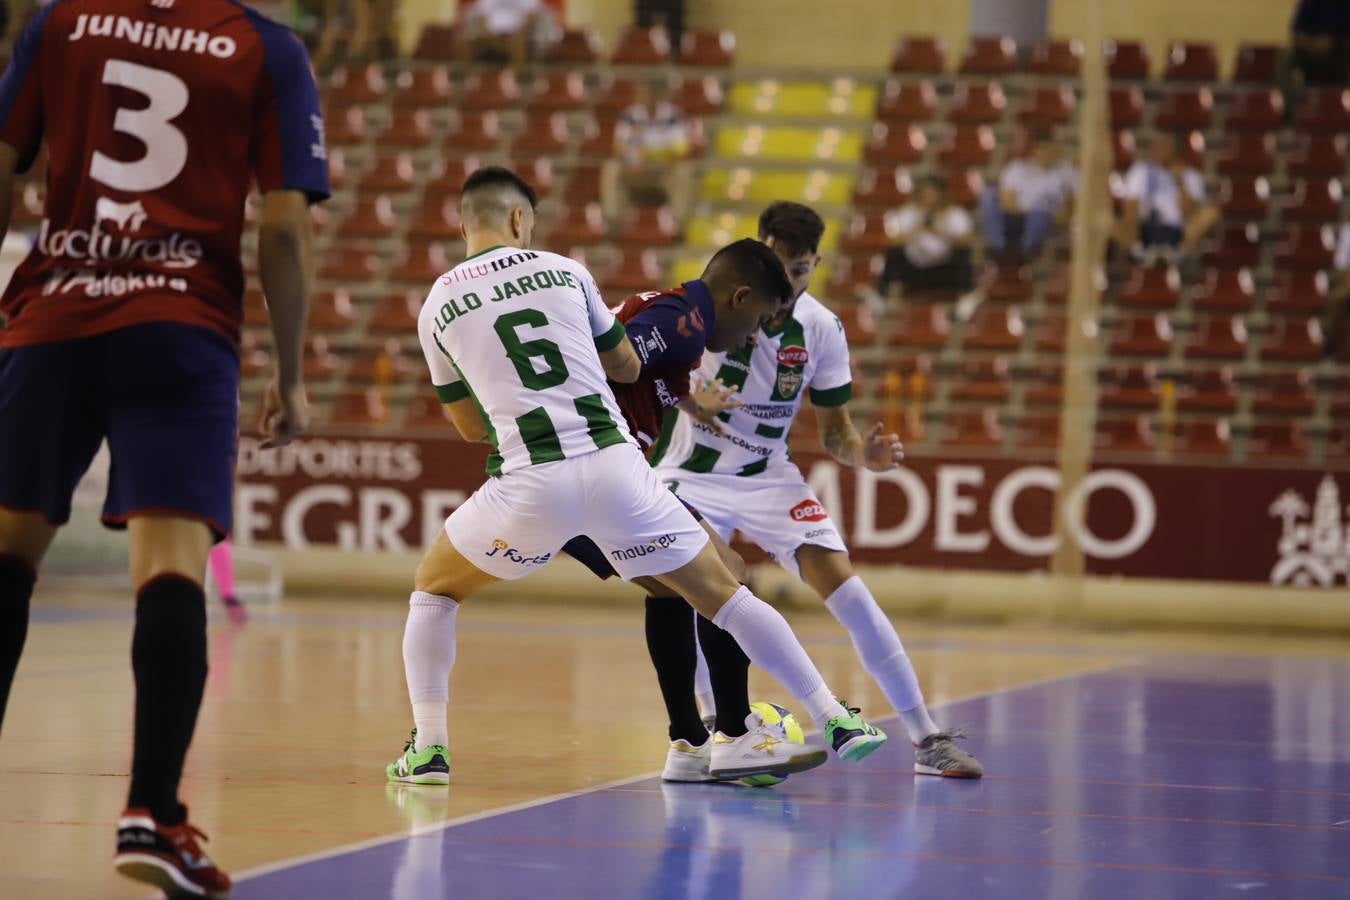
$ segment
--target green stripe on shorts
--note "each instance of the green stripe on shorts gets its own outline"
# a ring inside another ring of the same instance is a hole
[[[536,465],[561,460],[564,456],[558,435],[544,407],[539,407],[519,417],[515,421],[528,452],[531,463]]]
[[[598,449],[626,442],[625,437],[615,424],[614,420],[599,393],[577,398],[574,402],[575,410],[587,421],[588,433]]]
[[[708,473],[712,471],[721,455],[721,451],[702,445],[695,444],[694,448],[689,457],[679,468],[698,473]]]

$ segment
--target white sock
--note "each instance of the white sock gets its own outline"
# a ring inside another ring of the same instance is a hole
[[[715,701],[711,685],[709,672],[705,658],[698,640],[697,628],[695,624],[696,666],[694,686],[696,702],[701,717],[706,718],[715,715]],[[695,613],[695,623],[697,619],[697,613]]]
[[[822,731],[829,719],[848,714],[835,698],[782,615],[758,598],[746,587],[742,586],[722,607],[713,619],[714,624],[731,634],[752,661],[778,680],[797,698],[802,701],[812,719]]]
[[[860,578],[855,575],[838,588],[826,601],[827,608],[848,631],[855,649],[865,669],[877,682],[892,705],[899,713],[912,741],[916,743],[939,730],[927,712],[915,671],[895,629]]]
[[[405,673],[417,729],[416,749],[421,750],[428,745],[448,745],[447,707],[448,701],[448,680],[455,660],[456,642],[456,615],[460,604],[453,599],[418,591],[412,593],[403,643]]]

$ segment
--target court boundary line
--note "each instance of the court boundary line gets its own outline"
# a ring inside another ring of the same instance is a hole
[[[475,822],[636,783],[661,775],[660,769],[629,777],[478,812],[384,836],[351,843],[246,869],[231,875],[236,884],[282,871],[386,845],[402,840],[424,836]],[[957,704],[1084,678],[1130,667],[1139,663],[1138,656],[1124,661],[1118,660],[1087,668],[1079,672],[1033,679],[1020,684],[981,691],[935,704],[931,709],[940,710]],[[892,714],[873,721],[898,720],[898,714]]]

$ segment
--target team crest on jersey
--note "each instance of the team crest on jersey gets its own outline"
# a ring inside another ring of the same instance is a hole
[[[806,347],[795,345],[779,348],[777,356],[778,367],[774,394],[771,399],[776,402],[791,402],[797,397],[804,380],[803,369],[809,358]]]
[[[780,368],[777,374],[776,385],[777,398],[788,400],[795,398],[800,390],[803,382],[803,374],[800,369],[790,369]]]

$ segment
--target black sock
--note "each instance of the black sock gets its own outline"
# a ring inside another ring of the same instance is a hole
[[[25,642],[30,611],[30,601],[36,578],[34,569],[27,560],[12,554],[0,554],[0,727],[2,727],[6,708],[13,680]]]
[[[132,659],[136,690],[133,764],[128,806],[148,809],[161,824],[178,824],[186,814],[178,801],[178,786],[203,694],[207,668],[205,596],[201,587],[184,577],[166,573],[147,582],[138,593]]]
[[[747,732],[745,720],[749,714],[748,683],[749,659],[732,636],[702,616],[697,616],[698,640],[707,664],[716,707],[716,730],[730,737],[739,737]]]
[[[694,696],[694,682],[697,660],[692,608],[681,597],[659,597],[647,596],[645,621],[647,645],[669,716],[671,741],[685,740],[695,746],[705,744],[708,734],[699,715]]]

